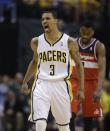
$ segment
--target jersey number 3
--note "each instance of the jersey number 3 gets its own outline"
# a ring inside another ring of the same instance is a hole
[[[50,65],[50,70],[51,68],[50,74],[52,77],[55,73],[55,65]]]

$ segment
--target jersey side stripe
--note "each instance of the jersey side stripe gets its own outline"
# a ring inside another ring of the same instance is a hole
[[[36,86],[36,81],[38,80],[35,79],[33,84],[31,93],[30,104],[30,109],[31,107],[30,114],[28,120],[31,121],[33,121],[33,92]]]
[[[72,85],[70,81],[68,80],[66,81],[65,81],[67,85],[67,90],[69,94],[70,98],[71,102],[72,101],[74,97],[73,94],[72,89]]]
[[[72,58],[69,56],[68,69],[67,67],[68,71],[68,76],[64,79],[67,80],[69,79],[72,72]]]

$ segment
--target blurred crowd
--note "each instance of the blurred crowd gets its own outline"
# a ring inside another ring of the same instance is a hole
[[[28,122],[28,117],[30,110],[30,98],[29,96],[25,96],[21,94],[20,90],[23,79],[23,74],[19,72],[15,74],[15,75],[13,78],[7,75],[0,76],[0,131],[35,131],[35,125],[31,123]],[[110,82],[109,80],[105,80],[101,97],[102,103],[103,113],[103,117],[99,120],[101,124],[101,129],[98,131],[109,131],[110,127],[110,88]],[[50,113],[48,119],[48,123],[47,130],[45,131],[58,131],[58,130],[51,112]],[[81,115],[78,115],[76,119],[76,131],[83,131],[83,120]],[[93,128],[94,126],[93,131],[97,131],[95,129],[97,123],[94,120]],[[29,97],[28,99],[26,98]]]
[[[26,97],[21,94],[20,91],[21,84],[23,79],[23,75],[20,73],[16,73],[15,77],[13,78],[9,77],[8,75],[0,76],[0,131],[18,131],[27,130],[27,123],[26,125],[27,118],[29,111],[28,101],[27,101]]]
[[[42,12],[48,9],[49,10],[56,10],[58,17],[66,23],[79,23],[84,19],[87,17],[91,20],[92,20],[96,27],[98,27],[105,23],[106,22],[108,27],[110,27],[110,0],[0,0],[0,22],[4,22],[5,20],[5,16],[10,16],[10,19],[11,23],[15,23],[19,18],[31,18],[40,19],[41,15]],[[10,11],[10,15],[9,13]]]
[[[19,72],[17,73],[16,73],[14,77],[7,75],[0,76],[0,131],[35,131],[35,127],[33,123],[29,123],[28,121],[28,117],[30,113],[30,108],[31,106],[30,99],[31,101],[30,96],[25,96],[23,94],[22,95],[20,90],[23,79],[23,74]],[[56,131],[57,129],[54,119],[51,113],[51,111],[48,118],[48,122],[47,131]],[[30,84],[32,84],[31,81]],[[28,97],[28,99],[26,98]]]

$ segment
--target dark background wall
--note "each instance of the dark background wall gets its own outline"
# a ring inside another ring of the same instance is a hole
[[[17,49],[18,43],[17,30],[17,26],[18,28],[17,24],[11,24],[3,23],[5,24],[0,24],[0,74],[8,74],[12,75],[16,72],[17,68]]]

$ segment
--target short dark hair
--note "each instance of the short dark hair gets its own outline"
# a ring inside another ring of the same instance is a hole
[[[88,28],[93,28],[94,30],[94,25],[93,24],[90,20],[86,20],[82,22],[81,26],[84,26]]]
[[[42,14],[47,13],[51,13],[54,18],[57,19],[57,15],[56,11],[50,10],[46,10],[42,12]]]

